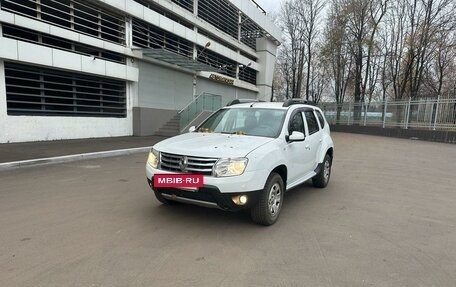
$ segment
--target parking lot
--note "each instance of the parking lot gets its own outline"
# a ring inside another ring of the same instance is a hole
[[[269,228],[252,224],[247,213],[232,213],[186,205],[164,206],[158,203],[147,185],[144,172],[146,154],[141,154],[0,172],[0,286],[263,286],[456,286],[456,145],[338,133],[333,133],[336,149],[331,181],[327,189],[315,189],[308,183],[287,193],[279,221]]]

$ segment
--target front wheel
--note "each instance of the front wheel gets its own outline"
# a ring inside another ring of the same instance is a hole
[[[251,210],[251,217],[254,222],[259,224],[268,226],[274,224],[277,220],[279,216],[283,202],[285,189],[283,181],[280,175],[276,173],[271,173],[267,181],[264,189],[261,193],[260,198],[258,202]]]
[[[312,182],[314,186],[320,188],[324,188],[328,185],[331,173],[332,161],[331,157],[327,154],[326,154],[320,170],[319,173],[312,178]]]

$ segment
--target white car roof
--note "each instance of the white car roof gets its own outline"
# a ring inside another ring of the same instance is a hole
[[[252,102],[248,103],[242,103],[224,107],[225,108],[249,108],[253,107],[257,108],[276,109],[288,110],[290,108],[295,108],[304,107],[311,108],[313,109],[318,107],[316,107],[311,105],[303,104],[294,104],[287,107],[283,107],[284,102]]]

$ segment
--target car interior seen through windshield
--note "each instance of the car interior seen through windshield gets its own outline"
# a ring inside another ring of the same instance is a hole
[[[284,115],[286,111],[277,109],[263,109],[241,108],[232,108],[230,109],[222,109],[213,115],[198,128],[198,132],[205,132],[244,135],[266,137],[277,137],[280,132]]]

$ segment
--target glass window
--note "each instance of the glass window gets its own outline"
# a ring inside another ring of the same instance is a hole
[[[320,111],[316,111],[317,116],[320,123],[321,128],[324,128],[325,124],[325,122],[324,117]]]
[[[289,133],[290,135],[295,131],[303,133],[305,133],[304,124],[301,111],[300,113],[299,111],[298,113],[294,114],[291,119],[290,121],[289,128]]]
[[[198,128],[198,132],[207,132],[255,136],[268,137],[277,137],[281,130],[283,118],[287,110],[244,108],[230,108],[220,110],[214,114]]]
[[[305,111],[305,115],[309,131],[309,135],[311,135],[319,131],[319,128],[317,120],[313,111]]]

